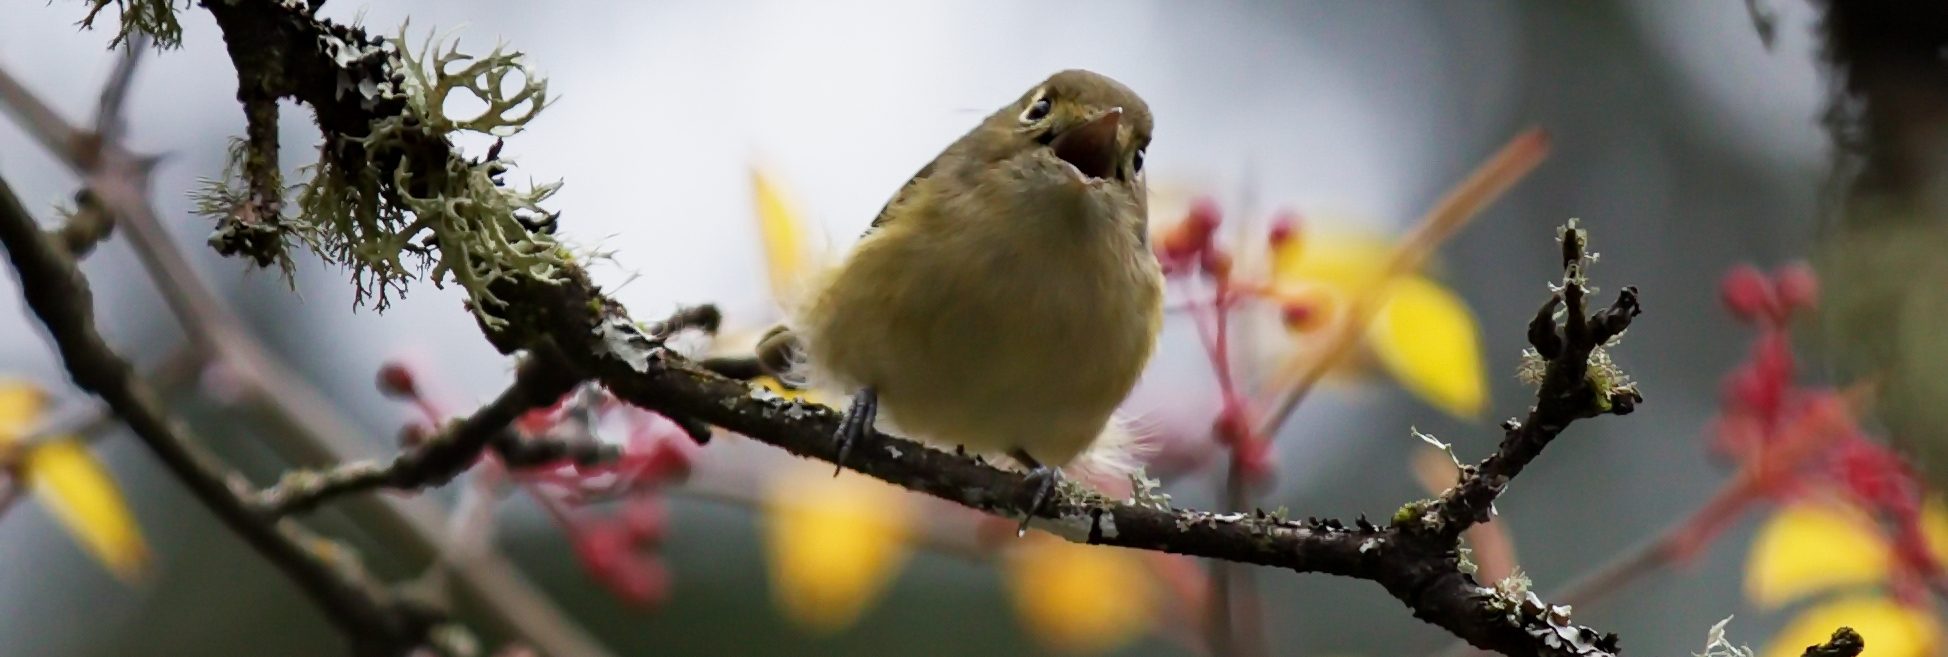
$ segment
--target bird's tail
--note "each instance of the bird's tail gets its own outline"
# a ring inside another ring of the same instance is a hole
[[[1096,440],[1065,469],[1079,478],[1113,484],[1125,483],[1131,474],[1137,472],[1156,447],[1145,439],[1144,432],[1139,431],[1134,420],[1125,416],[1117,415],[1112,417]]]

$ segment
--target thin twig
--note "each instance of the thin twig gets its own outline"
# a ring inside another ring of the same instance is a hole
[[[386,465],[360,461],[321,472],[298,470],[287,473],[276,485],[263,491],[258,501],[272,515],[302,513],[336,496],[382,488],[413,490],[442,484],[473,465],[482,452],[501,435],[511,433],[509,426],[527,411],[554,403],[579,382],[556,358],[534,354],[518,370],[515,381],[495,399],[464,420],[449,425],[448,429],[395,458]]]

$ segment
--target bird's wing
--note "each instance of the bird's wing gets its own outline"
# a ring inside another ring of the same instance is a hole
[[[905,183],[882,208],[865,233],[869,235],[876,229],[892,220],[897,213],[897,209],[915,200],[919,192],[920,183],[933,174],[938,158],[924,166]]]

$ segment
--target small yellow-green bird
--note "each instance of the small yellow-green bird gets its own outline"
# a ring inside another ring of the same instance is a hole
[[[1152,117],[1144,100],[1118,81],[1082,69],[1057,73],[987,118],[926,165],[893,196],[843,263],[813,287],[787,329],[776,331],[760,345],[760,361],[777,370],[793,369],[812,384],[853,394],[837,437],[841,464],[853,442],[877,423],[935,445],[1012,458],[1030,473],[1031,511],[1044,505],[1063,467],[1128,468],[1133,442],[1112,417],[1151,357],[1161,322],[1162,276],[1148,243],[1144,152],[1151,141]]]

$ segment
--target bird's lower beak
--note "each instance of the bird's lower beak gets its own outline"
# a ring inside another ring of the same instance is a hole
[[[1072,165],[1087,178],[1100,179],[1112,176],[1117,165],[1118,136],[1122,107],[1112,108],[1080,125],[1062,131],[1050,144],[1056,156]]]

